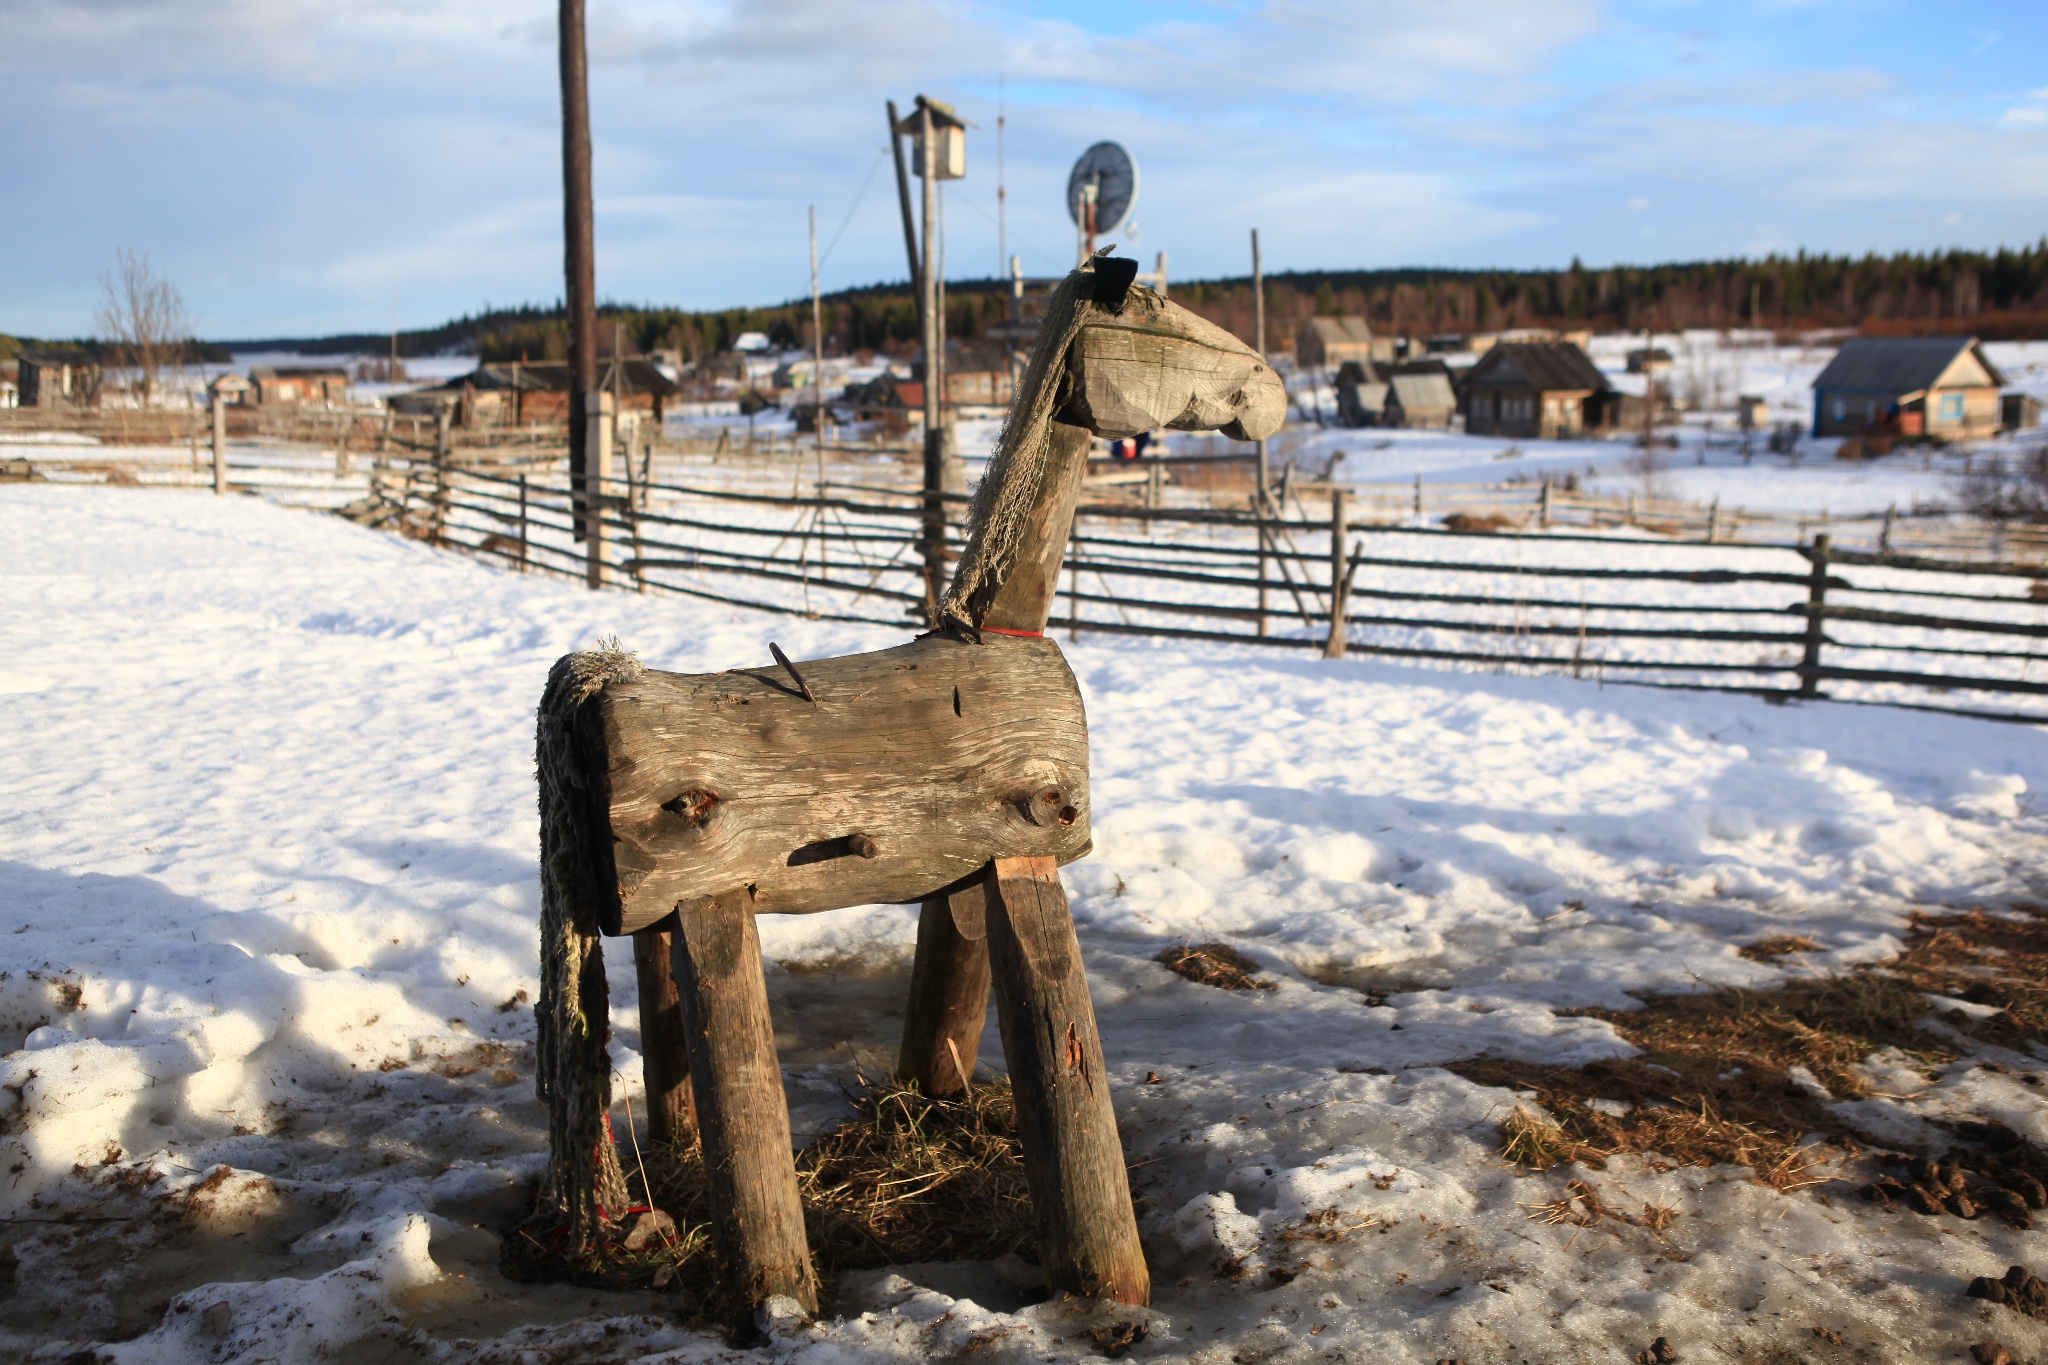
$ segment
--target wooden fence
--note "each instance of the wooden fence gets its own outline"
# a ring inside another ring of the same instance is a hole
[[[1777,546],[1687,543],[1561,529],[1499,532],[1367,523],[1371,509],[1315,519],[1297,498],[1289,515],[1092,502],[1080,508],[1053,628],[1078,637],[1097,632],[1378,656],[1422,665],[1749,692],[1776,699],[1829,697],[2048,722],[2048,567],[1843,549],[1824,536]],[[651,483],[638,475],[607,484],[600,501],[605,583],[808,617],[906,627],[924,621],[919,497],[884,485],[836,485],[805,495]],[[573,495],[559,471],[439,467],[422,462],[386,470],[351,515],[528,570],[586,576],[591,556],[577,537]],[[965,498],[947,497],[956,521]]]

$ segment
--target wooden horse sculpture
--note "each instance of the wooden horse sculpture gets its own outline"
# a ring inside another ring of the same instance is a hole
[[[657,1136],[687,1136],[693,1108],[708,1174],[715,1242],[743,1300],[756,1305],[777,1294],[817,1307],[754,915],[920,901],[922,908],[899,1070],[932,1094],[958,1093],[973,1067],[993,982],[1048,1287],[1142,1304],[1150,1294],[1079,946],[1057,868],[1091,848],[1086,720],[1077,682],[1044,633],[1093,435],[1116,438],[1166,426],[1259,440],[1281,426],[1286,399],[1276,375],[1237,339],[1134,283],[1135,263],[1099,256],[1056,288],[1021,390],[970,513],[968,542],[931,632],[906,645],[861,655],[687,677],[643,669],[620,649],[572,655],[555,665],[539,713],[543,916],[539,1086],[551,1113],[552,1191],[581,1248],[596,1241],[603,1216],[626,1202],[605,1120],[609,1095],[601,935],[634,935],[652,1123]]]

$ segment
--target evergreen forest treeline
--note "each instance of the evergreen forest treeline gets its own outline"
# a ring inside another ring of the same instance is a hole
[[[1530,327],[1618,330],[1763,327],[1780,333],[1840,327],[1887,334],[1973,333],[1988,338],[2048,337],[2048,236],[2031,245],[1988,252],[1959,250],[1856,257],[1815,254],[1641,266],[1586,267],[1576,260],[1563,270],[1465,270],[1432,268],[1284,272],[1265,279],[1268,341],[1285,345],[1307,316],[1364,315],[1376,332],[1425,336]],[[810,345],[810,302],[805,298],[767,307],[698,311],[662,306],[609,304],[600,310],[600,354],[676,349],[687,362],[730,348],[742,333],[763,332],[778,346]],[[401,356],[472,352],[487,360],[559,360],[566,356],[566,323],[559,305],[487,309],[433,328],[399,333]],[[827,353],[874,351],[902,355],[917,348],[916,307],[907,284],[893,282],[826,295],[823,308]],[[1254,311],[1250,279],[1241,277],[1172,283],[1172,298],[1242,337],[1251,337]],[[949,282],[946,321],[953,338],[978,339],[1007,315],[1007,281]],[[391,344],[388,332],[211,343],[210,350],[293,349],[312,354],[381,353]]]

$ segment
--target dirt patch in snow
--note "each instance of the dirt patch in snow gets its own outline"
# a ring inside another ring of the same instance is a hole
[[[1528,1092],[1546,1114],[1517,1108],[1503,1122],[1503,1155],[1528,1170],[1575,1162],[1597,1167],[1620,1152],[1650,1155],[1681,1165],[1746,1164],[1763,1183],[1786,1192],[1836,1179],[1819,1172],[1834,1156],[1869,1155],[1876,1168],[1863,1193],[1881,1203],[1930,1215],[1995,1216],[2022,1228],[2048,1203],[2048,1150],[1995,1119],[1929,1120],[1946,1139],[1947,1153],[1876,1148],[1838,1101],[1913,1098],[1881,1089],[1864,1065],[1879,1053],[1932,1084],[1941,1070],[1986,1048],[2025,1051],[2048,1027],[2048,911],[2023,903],[2006,912],[1913,916],[1905,953],[1887,963],[1838,976],[1791,980],[1769,991],[1728,988],[1683,995],[1645,994],[1640,1009],[1575,1011],[1610,1023],[1640,1054],[1570,1067],[1485,1058],[1450,1065],[1471,1080]],[[1750,948],[1780,956],[1812,950],[1764,941]],[[2010,1074],[2014,1067],[1980,1059],[1981,1068]],[[2020,1081],[2040,1086],[2040,1076],[2021,1070]]]

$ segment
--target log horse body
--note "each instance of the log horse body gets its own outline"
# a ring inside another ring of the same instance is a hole
[[[1048,1288],[1142,1305],[1150,1292],[1078,942],[1057,867],[1090,851],[1086,716],[1074,677],[1045,631],[1092,441],[1168,427],[1260,440],[1282,425],[1286,394],[1264,359],[1220,329],[1134,283],[1135,263],[1099,255],[1055,288],[1021,388],[969,515],[969,539],[930,632],[907,645],[856,656],[704,675],[656,673],[615,648],[566,656],[551,672],[538,720],[543,906],[538,1088],[550,1111],[552,1199],[577,1251],[601,1245],[606,1212],[625,1206],[625,1187],[608,1134],[607,1006],[599,935],[633,935],[655,1136],[701,1135],[715,1245],[742,1301],[757,1306],[778,1295],[818,1308],[754,916],[883,903],[922,903],[899,1071],[931,1095],[957,1094],[972,1071],[993,984]]]

